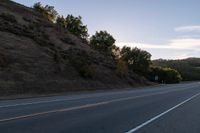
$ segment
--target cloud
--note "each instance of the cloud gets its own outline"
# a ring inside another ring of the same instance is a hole
[[[170,41],[169,45],[171,48],[180,49],[189,49],[200,50],[200,39],[192,38],[189,38],[185,39],[175,39]]]
[[[158,49],[157,48],[163,49],[164,48],[170,48],[168,46],[162,45],[156,45],[144,43],[139,43],[125,42],[118,42],[115,44],[121,48],[124,46],[131,47],[135,47],[147,49],[146,48]]]
[[[200,36],[198,35],[191,34],[187,35],[183,35],[173,39],[169,40],[166,42],[162,44],[153,44],[147,43],[121,42],[117,42],[116,45],[122,48],[124,46],[133,47],[137,47],[148,51],[152,54],[154,59],[156,58],[181,59],[191,57],[200,57]],[[178,27],[174,29],[177,32],[200,32],[200,25],[193,25],[191,26],[186,26]]]
[[[126,46],[133,47],[137,47],[147,49],[145,48],[152,49],[189,49],[200,50],[200,39],[190,38],[186,38],[188,39],[176,39],[170,40],[167,44],[159,45],[152,44],[140,43],[129,43],[121,42],[117,42],[116,45],[120,47]]]
[[[200,32],[200,25],[190,25],[192,26],[188,26],[176,27],[174,30],[177,32]]]
[[[181,59],[191,57],[196,57],[200,56],[200,39],[192,38],[186,38],[188,39],[180,38],[176,38],[178,39],[173,39],[169,41],[168,42],[168,43],[160,45],[160,44],[155,45],[157,44],[140,43],[136,43],[116,42],[116,45],[122,48],[124,46],[133,47],[137,47],[148,51],[153,55],[153,59],[161,58],[174,59]]]

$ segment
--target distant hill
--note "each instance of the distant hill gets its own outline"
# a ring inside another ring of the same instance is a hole
[[[66,30],[64,30],[51,22],[41,14],[32,9],[8,0],[1,0],[0,5],[0,95],[20,94],[29,93],[50,93],[83,90],[107,89],[112,88],[119,88],[132,86],[143,85],[147,83],[146,79],[136,74],[132,73],[128,77],[124,78],[119,77],[116,72],[116,62],[112,59],[107,57],[91,48],[88,44]]]
[[[161,59],[155,60],[153,61],[153,65],[158,66],[164,67],[168,67],[173,68],[179,71],[182,76],[183,80],[185,81],[189,81],[200,80],[200,58],[186,58],[188,59],[178,60],[165,60]]]

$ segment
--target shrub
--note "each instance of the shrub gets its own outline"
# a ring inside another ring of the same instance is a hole
[[[32,22],[33,20],[32,21],[31,17],[27,16],[23,16],[23,20],[28,22]]]
[[[88,34],[88,30],[86,25],[83,25],[82,18],[81,16],[75,17],[73,15],[69,15],[65,18],[62,16],[58,16],[56,20],[56,23],[60,26],[67,29],[70,32],[75,35],[84,40],[88,40],[87,39],[89,35]]]
[[[53,21],[55,21],[58,14],[56,10],[55,10],[53,6],[48,6],[50,5],[43,6],[39,1],[37,4],[36,2],[33,6],[34,9],[47,17],[49,21],[55,22]]]
[[[78,70],[80,75],[85,78],[93,78],[94,76],[95,70],[93,66],[89,65],[85,65],[81,67],[80,66]]]
[[[61,41],[68,44],[73,45],[75,45],[75,42],[69,37],[64,37],[66,38],[61,38]]]
[[[177,70],[169,68],[166,68],[164,69],[165,73],[165,79],[164,77],[165,83],[169,84],[170,83],[177,83],[181,81],[182,79],[181,75],[180,74]]]
[[[0,13],[0,17],[3,18],[3,19],[13,23],[17,23],[17,21],[14,15],[12,15],[8,13],[2,13],[1,15]]]
[[[89,56],[86,52],[79,49],[69,49],[66,53],[65,51],[65,55],[66,55],[68,56],[63,58],[70,60],[69,61],[75,69],[79,72],[80,76],[85,77],[83,78],[89,79],[94,78],[95,74],[95,68],[93,67]]]

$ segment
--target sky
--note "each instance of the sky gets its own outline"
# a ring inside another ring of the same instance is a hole
[[[109,32],[116,40],[116,46],[123,47],[124,45],[132,47],[137,47],[146,50],[152,54],[152,59],[157,59],[161,58],[166,59],[181,59],[191,57],[200,57],[200,12],[199,10],[200,0],[13,0],[22,4],[31,7],[35,2],[40,2],[45,5],[53,5],[60,15],[67,16],[68,14],[72,14],[75,16],[82,16],[84,25],[87,25],[90,36],[91,35],[95,34],[96,31],[105,30]]]

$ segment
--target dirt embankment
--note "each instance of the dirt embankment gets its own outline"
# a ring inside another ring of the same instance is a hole
[[[128,76],[130,77],[120,78],[116,73],[115,62],[110,58],[108,58],[96,51],[90,48],[89,45],[67,31],[60,28],[46,19],[39,13],[30,8],[24,6],[7,0],[1,0],[0,5],[0,96],[19,94],[29,94],[54,93],[70,91],[90,90],[110,88],[119,88],[133,86],[143,85],[148,83],[145,79],[133,73]]]

